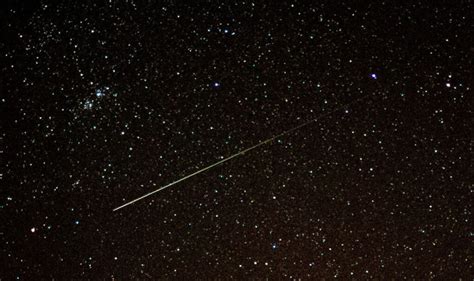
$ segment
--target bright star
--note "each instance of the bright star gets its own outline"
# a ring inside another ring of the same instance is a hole
[[[96,97],[101,97],[105,95],[103,91],[101,89],[97,89],[95,93],[96,95]]]

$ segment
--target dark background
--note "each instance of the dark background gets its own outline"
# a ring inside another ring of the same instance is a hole
[[[428,4],[434,1],[372,4],[350,1],[271,1],[279,3],[196,1],[110,1],[5,2],[1,8],[1,52],[2,170],[0,206],[1,280],[79,279],[106,280],[167,279],[291,279],[403,279],[471,280],[473,276],[473,205],[472,128],[473,6],[470,1],[448,1],[440,5]],[[114,213],[117,206],[302,123],[318,118],[312,124]]]

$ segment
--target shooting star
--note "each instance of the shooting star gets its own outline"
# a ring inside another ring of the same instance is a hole
[[[253,146],[240,151],[226,158],[212,164],[197,171],[186,176],[143,195],[120,206],[114,209],[113,208],[113,212],[117,211],[125,207],[135,203],[147,197],[152,195],[192,177],[211,169],[232,159],[239,156],[251,151],[272,141],[276,139],[291,133],[316,121],[351,105],[357,103],[371,95],[367,95],[354,101],[344,105],[338,107],[333,110],[328,112],[308,121],[290,129],[272,137],[260,142]]]

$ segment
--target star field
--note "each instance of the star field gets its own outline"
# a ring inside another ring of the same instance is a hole
[[[300,1],[248,2],[119,1],[25,2],[4,4],[1,10],[1,61],[2,158],[0,206],[1,227],[0,280],[92,280],[285,279],[399,280],[404,279],[473,280],[473,129],[472,74],[473,58],[472,5],[468,0],[439,5],[425,1],[369,4],[326,1],[314,3]],[[112,209],[310,120],[314,122],[114,213]]]

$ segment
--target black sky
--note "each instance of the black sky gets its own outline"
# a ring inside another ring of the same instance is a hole
[[[54,280],[259,279],[405,279],[471,280],[473,276],[473,202],[472,127],[473,5],[468,1],[447,1],[440,5],[426,1],[374,4],[350,1],[272,1],[277,3],[197,1],[109,1],[7,2],[1,9],[1,58],[2,158],[0,210],[1,280]],[[111,209],[271,137],[317,117],[316,122],[114,213]]]

